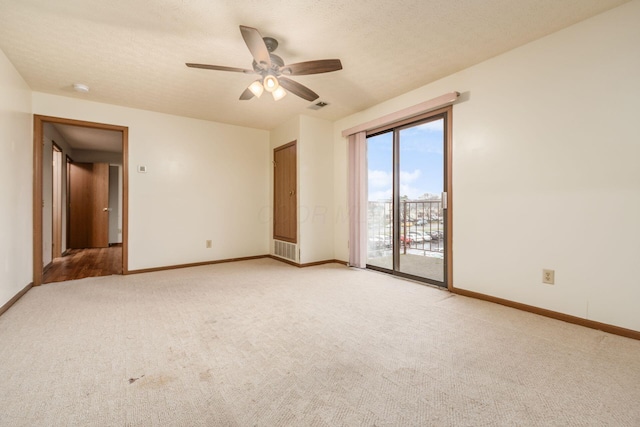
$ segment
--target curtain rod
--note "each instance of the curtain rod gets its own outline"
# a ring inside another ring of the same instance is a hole
[[[392,123],[425,113],[451,104],[456,101],[460,94],[459,92],[450,92],[419,104],[404,109],[361,124],[351,128],[342,131],[342,136],[346,137],[353,134],[377,128]]]

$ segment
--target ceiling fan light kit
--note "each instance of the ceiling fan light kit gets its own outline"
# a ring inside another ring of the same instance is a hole
[[[272,92],[274,91],[280,86],[278,81],[276,77],[272,75],[267,75],[264,79],[263,86],[264,84],[264,89],[268,91],[268,92]]]
[[[264,88],[260,80],[255,80],[249,87],[250,91],[258,98],[263,94]]]
[[[281,87],[279,87],[273,91],[272,94],[273,97],[275,101],[277,101],[283,98],[288,93]]]
[[[288,91],[308,101],[314,101],[320,96],[300,83],[283,76],[309,75],[342,70],[342,65],[339,59],[316,60],[285,65],[283,59],[273,53],[278,46],[278,41],[270,37],[262,37],[257,29],[245,26],[240,26],[241,35],[253,57],[252,69],[248,69],[204,64],[186,63],[188,67],[222,71],[240,72],[247,74],[258,74],[262,78],[250,84],[240,96],[239,100],[248,100],[254,97],[260,98],[264,90],[272,93],[274,100],[280,100],[286,95]]]

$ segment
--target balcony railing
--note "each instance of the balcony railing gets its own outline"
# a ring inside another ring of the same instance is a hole
[[[402,253],[406,254],[409,248],[411,253],[427,256],[440,256],[444,251],[444,217],[441,200],[435,200],[401,201],[399,212],[399,226],[400,242]],[[368,201],[368,236],[370,257],[376,253],[391,248],[392,244],[392,229],[393,208],[391,202],[376,202]]]

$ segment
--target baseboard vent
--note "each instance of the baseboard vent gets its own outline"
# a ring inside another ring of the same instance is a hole
[[[292,261],[297,262],[296,252],[297,254],[297,245],[292,243],[285,242],[277,240],[274,240],[274,255]]]

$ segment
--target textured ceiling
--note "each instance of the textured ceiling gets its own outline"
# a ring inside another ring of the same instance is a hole
[[[109,130],[91,128],[71,125],[59,124],[52,124],[55,128],[69,145],[75,150],[104,151],[118,153],[122,153],[122,142],[123,144],[122,132]]]
[[[37,0],[0,0],[0,47],[33,90],[37,91],[269,130],[299,113],[334,120],[367,108],[626,2],[622,0],[318,0]],[[238,100],[239,95],[256,77],[252,75],[186,68],[185,62],[205,63],[250,69],[252,58],[241,37],[239,25],[255,27],[265,36],[275,37],[281,43],[276,53],[289,63],[318,59],[338,58],[342,60],[344,70],[326,74],[294,77],[297,81],[316,91],[329,106],[317,111],[307,109],[312,103],[290,94],[277,103],[267,96],[247,101]],[[86,83],[91,89],[87,95],[74,92],[71,85],[76,82]]]

